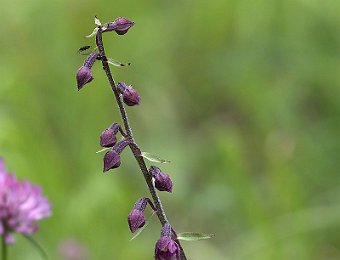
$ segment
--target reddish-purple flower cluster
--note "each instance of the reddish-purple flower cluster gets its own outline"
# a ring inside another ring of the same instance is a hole
[[[0,235],[4,236],[6,244],[11,244],[15,242],[15,239],[12,235],[13,232],[28,235],[32,234],[38,230],[38,226],[36,222],[51,215],[51,207],[48,199],[42,196],[40,186],[34,185],[27,181],[20,182],[12,173],[7,173],[2,159],[0,157]]]

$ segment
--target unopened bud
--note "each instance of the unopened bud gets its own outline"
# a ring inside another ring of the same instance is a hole
[[[108,23],[107,23],[102,26],[103,30],[103,32],[114,31],[119,35],[123,35],[127,33],[127,32],[134,24],[135,23],[123,17],[120,17],[114,20],[116,21]]]
[[[135,210],[135,209],[131,211],[128,216],[128,221],[129,227],[132,233],[133,233],[139,228],[143,227],[145,224],[145,218],[143,212],[139,210]]]
[[[115,145],[117,141],[116,135],[120,127],[118,123],[114,123],[108,128],[103,131],[100,136],[100,146],[105,147],[111,147]]]
[[[86,84],[92,81],[93,80],[92,73],[91,69],[83,66],[78,69],[76,77],[77,81],[78,90],[79,90]]]
[[[115,145],[117,141],[117,139],[115,134],[111,129],[107,129],[103,131],[100,136],[100,146],[105,147],[111,147]]]
[[[139,228],[143,227],[145,223],[145,218],[143,213],[148,203],[149,203],[153,210],[156,210],[153,204],[149,198],[143,197],[142,196],[135,204],[133,210],[129,213],[128,217],[128,221],[129,227],[132,233],[133,233]]]
[[[171,193],[172,191],[172,182],[168,174],[162,172],[158,167],[152,166],[149,169],[150,174],[151,174],[155,181],[155,187],[160,191],[166,191]]]
[[[113,146],[112,150],[108,152],[104,155],[104,168],[103,172],[105,172],[111,169],[117,168],[119,167],[121,163],[120,158],[120,154],[125,148],[125,147],[131,143],[131,140],[129,139],[123,139],[121,140]]]
[[[179,260],[180,258],[180,250],[179,246],[176,242],[172,237],[171,231],[172,229],[169,223],[165,223],[162,229],[160,238],[157,242],[155,248],[155,259],[158,260],[170,259],[173,260]]]
[[[79,90],[86,84],[92,81],[93,79],[92,73],[91,69],[94,63],[97,59],[99,57],[99,53],[93,53],[89,54],[84,63],[83,66],[78,69],[76,77],[77,81],[78,90]]]
[[[130,86],[129,86],[122,82],[118,82],[117,87],[119,92],[122,94],[124,103],[129,106],[131,106],[138,105],[140,102],[140,96],[139,96],[137,91]]]
[[[108,152],[104,155],[104,167],[103,172],[106,172],[111,169],[117,168],[119,167],[121,163],[120,159],[120,155],[114,150],[112,150]]]

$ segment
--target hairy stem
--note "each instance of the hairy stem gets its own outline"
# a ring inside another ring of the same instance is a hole
[[[143,174],[145,180],[147,184],[155,206],[157,210],[156,212],[159,220],[163,226],[168,220],[164,209],[161,201],[157,193],[152,181],[152,177],[149,172],[145,163],[144,159],[141,155],[141,151],[139,147],[135,141],[133,135],[128,118],[127,113],[122,102],[114,80],[112,76],[105,52],[105,51],[102,39],[102,31],[103,30],[99,29],[96,35],[96,44],[98,48],[100,54],[103,67],[117,102],[124,125],[125,130],[127,135],[132,141],[129,146]],[[176,241],[180,248],[180,255],[182,260],[187,260],[185,253],[179,241],[176,238]]]

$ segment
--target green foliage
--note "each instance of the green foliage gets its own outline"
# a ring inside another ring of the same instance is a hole
[[[130,61],[132,65],[123,69],[112,67],[116,79],[133,85],[143,99],[140,106],[127,108],[136,139],[142,149],[171,159],[171,164],[162,165],[162,169],[171,175],[174,185],[173,194],[160,194],[176,232],[191,230],[215,234],[214,239],[183,244],[190,259],[307,259],[340,259],[340,182],[339,167],[340,96],[339,57],[340,30],[339,1],[298,0],[294,1],[272,0],[238,1],[234,0],[158,1],[20,1],[3,0],[0,12],[2,22],[0,46],[0,155],[5,157],[7,167],[21,178],[40,184],[53,205],[53,217],[42,222],[39,232],[34,237],[52,259],[62,259],[59,252],[62,243],[71,238],[86,248],[90,259],[151,259],[160,231],[159,223],[154,220],[137,240],[130,242],[127,216],[137,198],[148,193],[135,161],[126,150],[122,156],[122,166],[114,172],[102,174],[102,154],[94,154],[99,149],[99,134],[110,124],[118,119],[118,110],[100,65],[96,63],[93,69],[94,80],[78,93],[75,78],[76,71],[82,64],[84,56],[76,54],[79,47],[94,44],[94,38],[84,38],[94,27],[93,16],[97,14],[102,23],[123,15],[137,24],[123,37],[113,33],[104,35],[108,56],[114,59]],[[38,259],[38,254],[18,236],[18,243],[9,249],[10,259]]]

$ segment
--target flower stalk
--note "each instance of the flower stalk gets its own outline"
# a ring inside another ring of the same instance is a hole
[[[105,50],[103,43],[102,36],[103,31],[100,26],[96,34],[96,44],[98,48],[101,59],[102,65],[105,72],[111,88],[113,92],[118,106],[120,111],[121,118],[123,122],[126,134],[131,141],[129,146],[137,162],[146,182],[153,200],[156,209],[156,213],[160,222],[161,222],[162,226],[169,222],[164,209],[161,201],[157,193],[152,181],[152,176],[149,172],[143,157],[141,155],[141,150],[137,144],[134,139],[132,130],[129,121],[128,116],[122,101],[120,97],[120,94],[112,75],[106,55]],[[183,260],[187,259],[184,251],[179,241],[177,239],[175,240],[179,247],[180,251],[180,258]]]
[[[141,198],[130,213],[128,217],[128,223],[132,233],[145,225],[145,220],[143,212],[148,202],[156,213],[163,229],[165,225],[169,231],[174,242],[169,243],[176,247],[175,258],[187,259],[178,239],[175,231],[171,227],[160,199],[157,193],[156,188],[160,191],[172,192],[172,182],[169,176],[161,171],[159,168],[152,166],[148,171],[144,158],[143,153],[134,139],[132,129],[129,122],[128,116],[123,103],[128,106],[132,106],[139,105],[141,99],[137,91],[130,85],[120,82],[116,84],[111,72],[109,65],[112,59],[106,57],[102,34],[106,32],[114,31],[119,35],[124,35],[135,23],[123,17],[119,17],[113,22],[106,23],[102,25],[98,18],[95,16],[95,23],[97,26],[89,37],[95,36],[98,51],[89,55],[83,65],[77,72],[76,78],[79,90],[86,84],[93,80],[91,69],[96,60],[100,60],[119,108],[121,118],[123,122],[123,128],[116,122],[102,132],[100,136],[100,146],[110,149],[104,156],[104,166],[103,173],[119,167],[121,163],[120,158],[120,154],[128,145],[136,160],[143,175],[151,195],[152,201],[145,197]],[[119,130],[123,137],[118,143],[116,136]],[[163,259],[166,260],[174,259],[171,257]],[[167,249],[167,244],[161,251]]]

